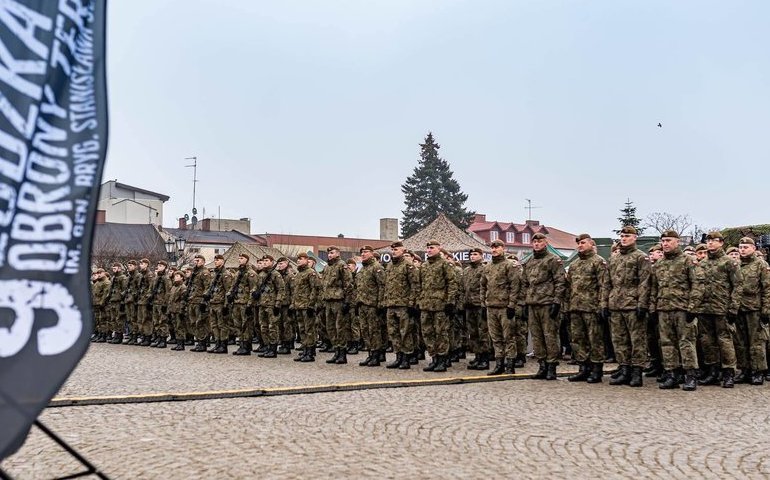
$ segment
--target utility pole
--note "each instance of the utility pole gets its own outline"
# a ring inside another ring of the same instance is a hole
[[[192,216],[191,222],[194,230],[197,223],[196,193],[197,175],[197,156],[193,156],[191,157],[186,157],[185,160],[193,160],[193,164],[184,166],[187,167],[191,167],[194,169],[193,190]]]
[[[527,201],[527,206],[523,208],[525,208],[525,210],[528,210],[528,220],[532,220],[532,209],[537,209],[542,207],[538,206],[532,206],[532,202],[531,199],[525,199],[526,203]]]

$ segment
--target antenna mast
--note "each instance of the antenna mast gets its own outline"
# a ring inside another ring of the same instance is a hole
[[[197,223],[196,193],[197,175],[197,156],[193,156],[191,157],[186,157],[185,160],[193,160],[193,164],[184,166],[187,167],[191,167],[194,169],[193,190],[192,217],[191,222],[194,230]]]

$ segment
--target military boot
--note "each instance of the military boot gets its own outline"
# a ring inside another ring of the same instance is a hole
[[[276,353],[281,355],[290,354],[291,350],[287,347],[286,342],[280,342],[277,346]]]
[[[448,357],[443,355],[439,355],[438,358],[436,365],[433,371],[436,372],[446,372],[447,370],[447,363]]]
[[[347,349],[344,347],[339,349],[340,353],[336,361],[335,360],[335,364],[347,364]],[[370,362],[369,366],[380,366],[378,361],[376,365],[374,365],[374,362]]]
[[[403,370],[411,368],[411,364],[410,360],[411,354],[407,354],[403,353],[401,362],[398,368]]]
[[[551,362],[553,363],[547,363],[546,366],[546,375],[545,380],[556,380],[557,378],[556,369],[557,363],[555,362]]]
[[[507,358],[506,357],[504,366],[505,370],[504,373],[507,374],[515,374],[514,359],[512,358]]]
[[[735,384],[750,384],[753,376],[752,370],[745,368],[741,370],[739,374],[735,376],[734,381]]]
[[[106,343],[106,334],[104,333],[99,333],[96,340],[95,339],[95,343]]]
[[[156,348],[166,348],[167,346],[166,338],[164,335],[160,335],[162,336],[159,336],[159,340],[157,344],[156,343]]]
[[[684,378],[684,382],[681,388],[685,391],[692,391],[696,390],[697,386],[696,376],[694,370],[690,369],[685,372]]]
[[[216,353],[220,346],[220,342],[218,339],[214,344],[214,345],[206,352],[211,354]]]
[[[337,353],[336,352],[333,348],[330,341],[323,341],[321,346],[322,347],[318,349],[319,352],[323,352],[323,353],[335,351],[335,355]]]
[[[220,354],[227,354],[228,352],[228,343],[227,339],[221,339],[220,344],[219,348],[215,351],[215,353]]]
[[[516,368],[523,368],[526,362],[526,355],[522,353],[519,353],[516,357],[514,364],[515,369]]]
[[[350,341],[352,342],[348,342],[347,352],[346,353],[350,355],[355,355],[359,353],[358,345],[358,341]]]
[[[253,351],[259,354],[263,354],[267,352],[269,345],[259,342],[256,347]]]
[[[410,365],[418,365],[419,361],[418,358],[418,354],[415,352],[413,352],[413,353],[409,355],[409,361]]]
[[[431,360],[427,366],[423,368],[423,371],[430,372],[434,371],[436,367],[438,360],[438,355],[434,355],[431,359]]]
[[[98,332],[93,332],[90,338],[90,341],[93,343],[95,343],[99,336]]]
[[[359,366],[368,366],[371,361],[372,361],[373,357],[376,353],[374,350],[369,350],[369,353],[367,357],[363,360],[359,362]]]
[[[459,362],[460,358],[460,353],[459,349],[454,349],[449,352],[448,360],[451,362]]]
[[[592,368],[589,376],[586,380],[587,383],[601,383],[603,375],[603,363],[592,363]]]
[[[708,374],[702,379],[697,382],[701,385],[717,385],[719,382],[719,368],[717,364],[708,366]]]
[[[722,382],[722,388],[734,388],[734,369],[730,368],[723,369]]]
[[[539,363],[539,367],[537,372],[533,375],[533,379],[545,379],[547,374],[547,368],[546,364],[544,360],[539,360],[538,363]]]
[[[659,389],[674,389],[678,387],[678,382],[675,374],[672,371],[668,370],[666,372],[665,380],[659,384]]]
[[[493,370],[487,373],[488,376],[500,375],[504,373],[505,371],[504,358],[496,358],[495,361],[495,366]]]
[[[487,353],[483,353],[482,352],[480,361],[478,362],[476,366],[476,370],[482,371],[487,370],[490,368],[489,361],[491,354]]]
[[[315,347],[309,347],[306,352],[307,353],[301,357],[300,362],[304,363],[311,362],[315,362]]]
[[[579,371],[575,374],[568,377],[567,380],[570,382],[580,382],[584,381],[589,377],[591,370],[591,362],[583,362],[579,364]]]
[[[158,344],[160,340],[158,335],[153,335],[151,342],[149,346],[154,348],[157,347]]]
[[[184,341],[178,341],[177,344],[170,350],[177,351],[181,351],[185,350],[185,346]]]
[[[644,369],[644,376],[648,378],[652,378],[657,377],[663,372],[663,368],[661,363],[659,359],[651,359],[650,366]]]
[[[420,360],[426,360],[426,354],[425,349],[421,348],[418,347],[417,354],[417,359]]]
[[[387,361],[386,360],[386,353],[385,349],[382,349],[378,350],[378,361],[383,362]]]
[[[474,359],[469,362],[468,363],[466,367],[469,370],[476,370],[476,367],[478,363],[481,358],[481,354],[477,353],[474,358]]]
[[[633,366],[635,367],[631,367],[631,378],[628,384],[632,387],[643,387],[643,381],[642,368],[638,366]]]
[[[764,372],[760,371],[754,371],[751,380],[751,385],[757,385],[755,386],[763,385],[764,381]]]
[[[139,346],[146,347],[150,346],[151,344],[151,336],[149,335],[144,335],[141,343],[139,343]]]
[[[330,364],[334,364],[339,357],[340,355],[340,349],[335,349],[334,352],[335,352],[333,356],[326,360],[325,363]]]
[[[306,347],[304,347],[300,353],[294,358],[293,357],[293,361],[298,362],[300,362],[302,358],[306,356],[308,348]]]
[[[390,369],[394,369],[399,368],[404,359],[404,355],[402,352],[398,352],[396,356],[396,357],[395,361],[386,365],[386,368]]]
[[[262,358],[277,358],[277,344],[270,344],[268,347],[268,351],[264,354]]]
[[[191,352],[205,352],[206,348],[205,344],[201,341],[197,341],[195,344],[194,348],[190,349]]]
[[[240,341],[239,343],[239,347],[235,352],[234,350],[233,355],[238,356],[250,355],[251,353],[251,348],[247,348],[246,342],[244,341]]]
[[[619,366],[619,373],[617,377],[610,379],[609,384],[612,385],[624,385],[630,383],[631,377],[630,366],[624,365]]]
[[[368,365],[370,367],[375,367],[380,366],[381,362],[380,361],[380,356],[379,354],[380,350],[375,350],[375,353],[372,358]]]

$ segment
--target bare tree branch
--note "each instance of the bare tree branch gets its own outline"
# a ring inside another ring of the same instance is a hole
[[[676,215],[665,212],[653,212],[646,217],[644,225],[656,231],[660,234],[667,230],[675,230],[681,237],[692,224],[692,220],[688,214]]]

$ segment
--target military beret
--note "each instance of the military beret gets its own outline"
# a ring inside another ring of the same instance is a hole
[[[623,227],[622,228],[620,232],[622,234],[634,234],[634,235],[638,234],[637,229],[632,226],[628,225]]]
[[[656,244],[649,248],[648,252],[651,253],[655,251],[659,251],[663,249],[662,248],[660,244]]]
[[[578,243],[583,240],[588,239],[592,239],[592,237],[588,234],[586,233],[582,233],[576,237],[575,241]]]
[[[409,250],[405,250],[404,253],[404,255],[408,255],[414,257],[415,257],[415,255],[413,251]]]
[[[304,252],[300,252],[297,256],[297,259],[304,258],[309,258],[308,254]]]
[[[404,246],[403,242],[399,241],[395,241],[397,242],[393,242],[390,246],[390,248],[395,248],[404,247]]]
[[[690,251],[694,252],[695,250],[695,248],[693,246],[689,245],[682,250],[685,252],[690,252]]]
[[[277,263],[286,262],[288,262],[288,258],[284,256],[280,256],[282,257],[278,258]]]
[[[756,245],[754,239],[753,239],[749,237],[743,237],[739,240],[739,244],[745,244]]]
[[[206,260],[204,256],[202,254],[198,254],[193,257],[196,259],[198,259],[199,258],[205,261]]]
[[[225,259],[223,255],[219,254],[218,254],[214,256],[215,261],[216,260],[218,259],[223,260]]]
[[[483,251],[481,248],[477,247],[470,249],[471,254],[472,253],[477,253],[481,255],[483,255]]]
[[[267,254],[262,257],[262,260],[267,260],[271,261],[271,262],[275,260],[274,257],[268,254]]]
[[[441,245],[439,241],[434,239],[431,239],[427,241],[426,246],[439,246]]]
[[[532,236],[532,240],[545,240],[548,238],[542,233],[537,233]]]
[[[724,237],[720,231],[711,231],[713,232],[709,232],[706,236],[706,239],[709,240],[709,239],[714,240],[718,239],[724,241]]]
[[[493,247],[503,247],[505,246],[504,242],[498,239],[492,241],[490,245]]]
[[[732,246],[728,248],[727,248],[726,252],[727,254],[735,252],[739,252],[738,251],[737,247],[733,246]]]
[[[139,262],[141,263],[148,264],[150,263],[149,259],[145,258],[142,258]]]
[[[129,260],[127,263],[127,265],[132,265],[136,266],[137,265],[137,261],[135,260]]]
[[[193,268],[189,265],[185,265],[182,269],[184,271],[191,271],[192,269]]]
[[[660,238],[680,238],[680,235],[675,230],[669,229],[661,233]]]
[[[168,267],[168,262],[164,260],[161,260],[156,263],[159,265],[163,265],[164,267]]]
[[[326,249],[327,252],[330,252],[335,250],[338,251],[340,250],[337,246],[333,245],[329,246]]]
[[[700,251],[707,250],[707,249],[706,245],[701,243],[696,246],[695,249],[696,252]]]
[[[364,251],[374,251],[374,248],[370,245],[364,245],[359,249],[359,253],[361,253]]]
[[[102,268],[97,268],[95,272],[95,273],[99,274],[100,273],[106,273],[104,269]]]
[[[353,259],[351,258],[346,261],[347,264],[357,265],[357,262]]]
[[[183,277],[184,275],[184,274],[181,270],[177,270],[172,273],[172,276],[178,276]]]
[[[112,267],[118,267],[122,268],[122,264],[118,262],[116,262],[112,264]]]
[[[239,257],[243,257],[247,259],[247,261],[250,260],[250,256],[249,255],[245,253],[241,253],[240,255],[239,253]]]

